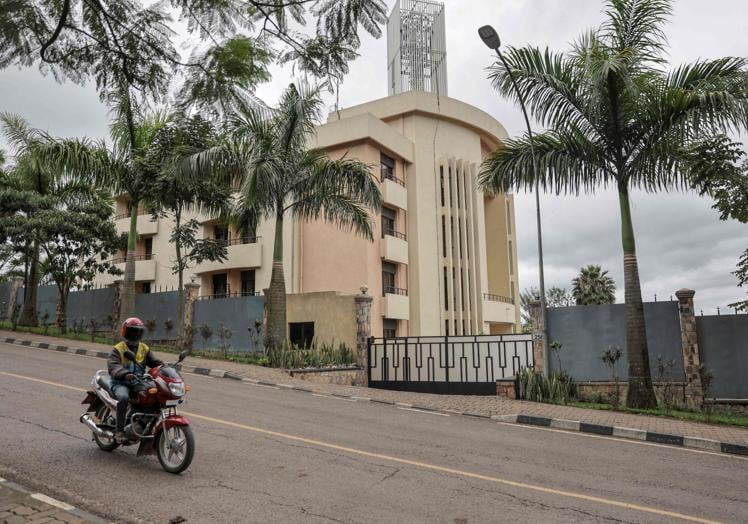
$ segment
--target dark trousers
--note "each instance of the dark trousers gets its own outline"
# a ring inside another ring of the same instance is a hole
[[[130,396],[129,387],[122,385],[118,385],[113,388],[113,395],[117,401],[116,426],[116,431],[122,431],[124,430],[126,414]]]

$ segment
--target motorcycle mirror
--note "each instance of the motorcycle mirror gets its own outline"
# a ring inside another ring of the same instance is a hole
[[[127,349],[124,353],[124,355],[128,360],[135,361],[136,357],[134,353],[132,351],[128,350]]]
[[[183,350],[179,355],[178,362],[182,362],[189,354],[189,351],[187,350]]]

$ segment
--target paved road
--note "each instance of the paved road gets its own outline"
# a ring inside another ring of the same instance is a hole
[[[748,461],[742,458],[634,442],[418,412],[370,403],[355,402],[192,375],[184,377],[193,386],[185,409],[193,419],[198,451],[190,470],[178,477],[163,472],[154,457],[136,458],[132,448],[107,454],[98,450],[79,421],[81,394],[101,360],[0,344],[0,474],[112,519],[123,521],[166,522],[179,515],[192,522],[433,522],[460,523],[514,521],[593,522],[748,521]]]

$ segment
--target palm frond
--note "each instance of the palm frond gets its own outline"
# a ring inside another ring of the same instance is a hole
[[[663,28],[672,11],[672,2],[668,0],[607,0],[605,10],[608,18],[601,28],[602,36],[608,40],[618,55],[625,56],[642,64],[663,62],[662,54],[667,41]]]

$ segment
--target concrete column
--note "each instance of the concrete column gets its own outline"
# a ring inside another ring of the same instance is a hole
[[[679,302],[683,362],[686,380],[686,401],[689,408],[700,409],[703,403],[704,393],[699,373],[700,359],[698,347],[694,301],[695,290],[682,289],[675,292]]]
[[[368,387],[368,362],[369,358],[368,351],[368,344],[371,333],[371,306],[373,301],[373,297],[367,294],[368,288],[365,286],[361,286],[361,294],[355,297],[355,309],[357,329],[357,362],[359,369],[358,375],[356,379],[356,385],[361,386]]]
[[[196,283],[188,283],[184,285],[184,297],[182,326],[182,347],[185,349],[192,349],[194,329],[194,306],[199,294],[200,285]]]
[[[530,303],[530,314],[532,321],[533,349],[534,369],[539,372],[544,372],[545,350],[543,339],[543,319],[541,313],[541,302],[532,300]]]
[[[11,285],[9,299],[6,310],[4,313],[5,317],[13,322],[13,314],[18,297],[18,292],[23,286],[23,279],[20,277],[13,277],[11,280]]]
[[[119,339],[120,335],[120,314],[122,301],[123,289],[124,284],[123,280],[117,280],[108,286],[114,289],[114,298],[112,308],[111,317],[113,320],[113,325],[111,326],[112,334],[115,339]]]

